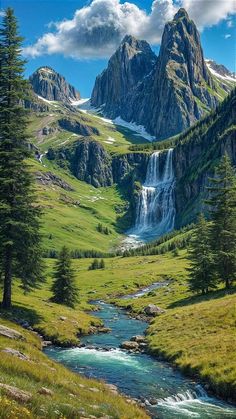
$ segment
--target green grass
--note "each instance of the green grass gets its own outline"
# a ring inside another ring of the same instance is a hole
[[[235,333],[235,312],[236,302],[235,295],[210,300],[188,305],[189,306],[174,308],[169,310],[163,315],[154,320],[148,331],[148,337],[149,347],[152,353],[163,356],[179,367],[184,372],[188,374],[197,376],[209,384],[211,389],[220,396],[230,400],[235,399],[236,389],[236,367],[235,346],[236,342]]]
[[[234,356],[235,328],[235,294],[229,295],[222,289],[206,296],[194,296],[189,292],[186,281],[187,275],[186,268],[188,264],[185,251],[180,251],[177,257],[171,253],[155,256],[139,256],[127,258],[118,257],[105,259],[106,268],[102,270],[88,271],[91,259],[73,260],[80,300],[75,310],[50,302],[52,279],[51,275],[55,261],[47,259],[46,282],[41,288],[25,296],[16,282],[13,295],[14,308],[7,318],[13,322],[16,317],[26,320],[36,329],[49,339],[61,345],[77,344],[81,333],[88,333],[91,327],[99,326],[100,322],[89,313],[91,299],[103,299],[117,304],[137,314],[142,313],[146,305],[154,303],[167,311],[152,321],[148,330],[149,351],[174,363],[186,373],[200,378],[208,383],[211,389],[224,398],[232,398],[235,387],[235,373],[236,369]],[[4,353],[4,363],[1,356],[0,369],[4,382],[13,383],[23,389],[37,393],[39,386],[46,386],[61,394],[55,395],[55,402],[57,406],[64,403],[64,383],[70,373],[60,366],[56,366],[59,375],[53,383],[47,370],[39,368],[35,371],[27,366],[25,361],[10,362],[11,356]],[[169,285],[152,292],[138,299],[122,300],[120,296],[133,292],[153,282],[168,280]],[[31,342],[13,342],[24,353],[31,354]],[[132,416],[110,414],[112,417],[143,418],[147,416],[135,416],[128,408],[127,412]],[[80,406],[87,406],[86,396],[79,391],[81,399]],[[29,411],[37,411],[39,405],[36,397]],[[37,356],[51,366],[52,362],[37,351]],[[12,341],[3,341],[4,347],[12,347]],[[79,383],[87,380],[73,375]],[[94,403],[103,406],[104,402],[99,399]],[[64,417],[73,417],[68,409]],[[69,391],[66,383],[67,393],[74,393],[75,387]],[[53,417],[50,408],[46,406],[50,414],[46,417]],[[72,400],[73,407],[77,409],[77,404]],[[28,339],[37,339],[30,334]],[[109,396],[103,391],[104,398]],[[2,316],[6,318],[6,313],[2,312]],[[101,384],[92,384],[100,388]],[[66,317],[61,321],[60,316]],[[70,379],[74,383],[75,378]]]
[[[55,185],[46,185],[38,184],[37,189],[38,199],[43,211],[42,223],[43,247],[47,250],[52,249],[59,250],[65,242],[70,249],[93,249],[99,251],[107,252],[115,248],[121,239],[122,220],[125,214],[124,205],[125,201],[120,190],[115,185],[111,187],[97,189],[90,185],[78,180],[63,169],[59,168],[44,158],[45,167],[35,160],[31,160],[32,171],[46,172],[51,171],[69,184],[75,191],[67,191]],[[100,222],[104,227],[108,227],[110,234],[106,235],[97,231],[97,227]],[[117,225],[119,219],[119,230]]]
[[[76,141],[83,138],[68,131],[62,130],[51,134],[47,136],[39,136],[38,134],[41,129],[46,126],[57,126],[58,119],[68,117],[71,119],[77,120],[83,124],[99,129],[99,135],[94,135],[93,138],[102,144],[106,150],[112,153],[124,153],[129,151],[129,146],[132,144],[140,144],[147,143],[147,140],[129,129],[103,121],[98,115],[85,114],[78,111],[73,113],[67,110],[63,105],[58,102],[55,102],[56,107],[52,104],[49,111],[40,114],[32,113],[30,115],[30,120],[28,132],[32,142],[42,151],[47,151],[49,147],[58,148],[63,146],[67,146]],[[109,140],[113,138],[113,142]]]
[[[75,419],[81,417],[95,417],[144,419],[148,418],[147,414],[138,407],[129,403],[125,398],[117,394],[112,393],[104,383],[93,380],[86,379],[79,375],[71,372],[61,365],[51,360],[41,352],[41,343],[37,336],[6,320],[1,320],[1,324],[13,328],[22,334],[22,339],[14,340],[1,336],[0,343],[1,358],[0,365],[0,382],[30,393],[32,398],[26,403],[16,401],[2,388],[0,388],[0,419],[7,419],[46,418],[50,419],[61,418]],[[11,348],[19,351],[29,358],[26,360],[22,360],[8,353],[2,352],[5,348]],[[51,395],[45,395],[40,393],[43,387],[51,391]]]

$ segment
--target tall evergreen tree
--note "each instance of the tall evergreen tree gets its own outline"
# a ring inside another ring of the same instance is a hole
[[[66,305],[73,308],[78,299],[78,291],[75,282],[75,274],[72,265],[69,250],[64,246],[61,251],[59,255],[58,261],[56,263],[54,275],[54,281],[52,286],[52,290],[53,294],[52,301],[57,303]]]
[[[190,289],[194,292],[202,292],[204,294],[208,292],[212,288],[216,288],[216,278],[214,270],[213,259],[213,255],[211,250],[209,225],[202,214],[199,217],[198,222],[194,231],[189,252],[190,268],[188,268],[189,274],[189,285]]]
[[[210,207],[210,212],[212,221],[211,236],[211,242],[214,255],[214,262],[216,271],[219,279],[225,283],[226,288],[230,288],[232,282],[236,277],[236,180],[235,171],[232,166],[229,156],[226,153],[222,158],[220,163],[216,170],[216,176],[210,179],[211,185],[209,188],[210,193],[210,197],[207,202]]]
[[[8,8],[5,13],[0,31],[0,161],[0,270],[3,281],[3,296],[2,307],[8,310],[11,306],[12,280],[15,275],[21,279],[23,288],[27,291],[36,285],[37,280],[42,280],[42,271],[39,226],[40,210],[36,203],[33,186],[33,178],[29,170],[29,166],[26,162],[26,158],[30,155],[27,141],[26,130],[27,119],[25,110],[20,105],[26,96],[27,85],[23,78],[24,66],[25,62],[20,57],[22,39],[18,34],[17,22],[12,9]]]

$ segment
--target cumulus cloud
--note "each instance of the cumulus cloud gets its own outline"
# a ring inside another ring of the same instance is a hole
[[[49,26],[50,31],[37,40],[35,44],[24,48],[25,55],[35,57],[46,54],[61,54],[79,59],[88,58],[107,57],[111,55],[119,44],[121,40],[126,34],[130,34],[140,39],[145,39],[153,45],[159,44],[165,23],[172,19],[179,6],[185,7],[200,29],[206,26],[217,24],[220,20],[228,17],[235,12],[234,7],[234,0],[178,0],[178,2],[171,0],[153,0],[152,7],[150,14],[133,3],[127,2],[121,4],[119,0],[92,0],[90,4],[76,11],[74,15],[73,19],[54,23]]]
[[[195,22],[200,30],[204,28],[204,27],[208,27],[216,24],[225,19],[230,15],[236,13],[236,5],[235,0],[183,0],[182,3],[183,7],[187,10],[190,16]]]

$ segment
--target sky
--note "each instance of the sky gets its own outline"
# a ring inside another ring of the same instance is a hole
[[[26,72],[27,77],[35,71],[38,67],[48,65],[60,73],[81,92],[81,97],[90,97],[96,76],[106,67],[108,60],[126,34],[130,34],[138,38],[147,40],[151,45],[154,51],[158,53],[164,26],[167,21],[171,20],[180,6],[185,8],[199,29],[205,58],[213,59],[217,62],[226,66],[231,71],[235,71],[236,48],[236,0],[131,0],[127,1],[117,0],[0,0],[0,17],[6,7],[12,7],[19,22],[20,33],[24,37],[23,54],[27,59]]]

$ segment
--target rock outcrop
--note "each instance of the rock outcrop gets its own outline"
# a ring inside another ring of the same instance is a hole
[[[120,46],[115,53],[109,60],[108,67],[102,74],[97,77],[92,94],[91,102],[92,106],[98,107],[102,107],[104,114],[105,114],[112,118],[122,114],[122,109],[127,97],[127,93],[146,77],[153,69],[157,59],[156,55],[152,51],[150,45],[145,41],[140,41],[131,36],[126,36],[123,40]]]
[[[83,138],[83,139],[74,142],[72,146],[67,147],[57,150],[50,148],[47,154],[47,158],[51,160],[57,159],[59,164],[63,165],[63,160],[67,160],[71,171],[78,179],[86,182],[96,187],[103,187],[110,186],[116,183],[120,185],[124,184],[131,179],[135,180],[136,179],[144,180],[146,172],[149,156],[147,153],[132,153],[113,155],[113,156],[107,152],[101,143],[95,140]],[[54,179],[50,179],[47,173],[46,178],[40,175],[40,182],[49,182]]]
[[[37,70],[30,76],[29,80],[32,86],[34,92],[41,97],[47,100],[52,101],[59,101],[67,103],[71,103],[71,101],[80,99],[80,95],[78,91],[72,86],[66,82],[65,78],[50,67],[44,66],[46,67],[41,67]]]
[[[100,143],[92,140],[83,140],[78,142],[77,142],[70,159],[72,173],[80,180],[84,181],[96,187],[107,186],[111,186],[113,183],[113,179],[111,157],[103,147]]]
[[[135,68],[139,76],[136,80],[130,76],[130,63],[135,57],[139,57],[139,41],[132,39],[131,44],[135,46],[132,51],[130,60],[128,53],[130,46],[125,40],[131,37],[126,38],[108,63],[108,67],[96,81],[92,96],[92,104],[101,108],[104,114],[112,118],[120,116],[129,122],[134,122],[145,127],[147,131],[159,140],[178,134],[201,118],[206,111],[216,107],[219,99],[214,89],[214,82],[204,60],[198,31],[193,21],[189,19],[187,13],[184,9],[180,9],[172,21],[165,25],[160,51],[158,59],[154,58],[146,43],[141,55],[143,60],[135,62]],[[144,62],[148,57],[149,66],[144,67]]]
[[[87,125],[76,120],[71,119],[67,118],[63,118],[58,120],[58,123],[60,127],[61,128],[76,134],[83,136],[87,136],[98,135],[100,134],[98,129],[94,127]]]
[[[14,329],[12,329],[6,326],[2,325],[0,325],[0,335],[6,337],[10,339],[24,339],[22,334]]]
[[[51,172],[44,172],[38,171],[36,172],[35,173],[36,181],[40,184],[50,186],[50,185],[54,185],[59,187],[67,191],[73,191],[74,189],[65,181],[53,173]]]

